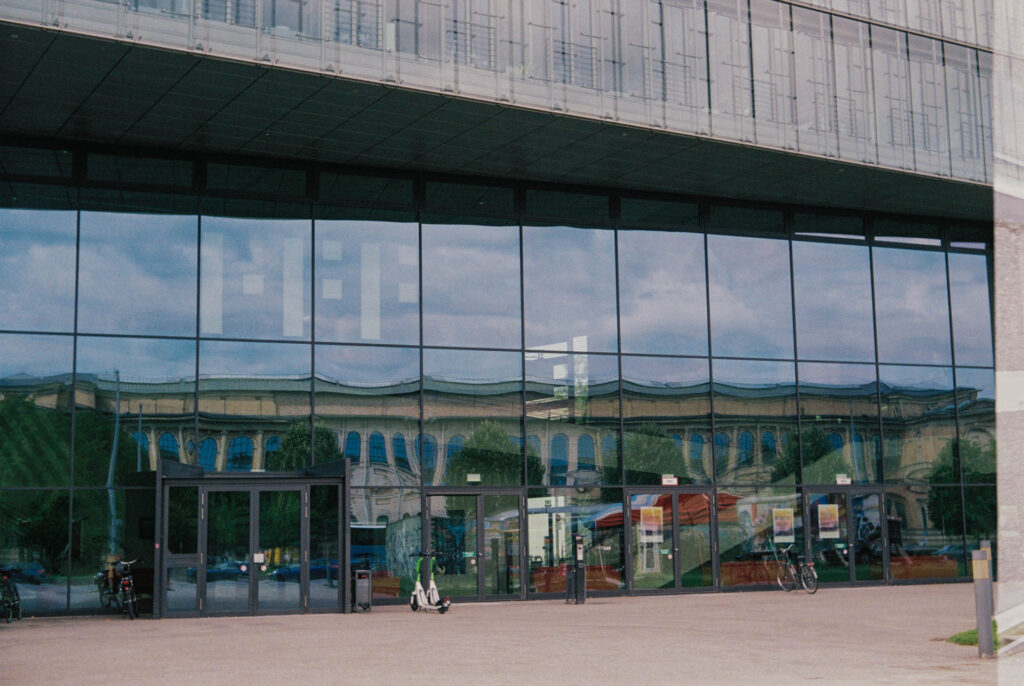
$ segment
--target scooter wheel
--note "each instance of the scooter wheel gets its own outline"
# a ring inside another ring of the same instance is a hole
[[[410,606],[411,610],[415,612],[419,609],[419,605],[416,597],[414,596],[413,596],[410,601]]]
[[[438,610],[439,614],[443,614],[449,609],[448,606],[442,605],[438,607]]]

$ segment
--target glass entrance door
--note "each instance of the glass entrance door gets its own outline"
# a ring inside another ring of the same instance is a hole
[[[885,549],[883,544],[881,524],[882,496],[880,491],[850,488],[810,489],[807,494],[810,525],[810,552],[821,582],[852,582],[879,581],[884,579]]]
[[[442,596],[470,598],[496,598],[522,596],[522,497],[517,493],[429,494],[428,506],[430,550],[438,555],[435,581]]]
[[[656,491],[630,492],[629,497],[630,509],[629,546],[631,555],[630,576],[631,590],[638,591],[664,590],[705,587],[713,585],[711,538],[711,521],[712,513],[710,492],[674,489]]]

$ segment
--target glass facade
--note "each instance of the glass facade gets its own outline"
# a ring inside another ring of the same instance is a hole
[[[33,0],[2,0],[0,18],[118,39],[146,41],[177,50],[200,50],[211,56],[356,78],[673,131],[972,181],[992,182],[992,147],[983,112],[993,26],[993,2],[984,0],[808,0],[793,3],[770,0],[636,0],[627,3],[592,0],[472,0],[311,0],[297,4],[252,0],[136,0],[128,4],[96,0],[54,0],[42,8]],[[244,173],[218,168],[209,176],[212,184],[284,189],[295,177],[270,184]],[[110,164],[95,173],[110,173]],[[161,172],[173,179],[173,168]]]
[[[0,562],[24,568],[26,613],[100,612],[93,576],[112,558],[144,556],[154,547],[157,464],[218,474],[293,475],[348,462],[352,566],[371,570],[375,598],[396,600],[411,590],[410,553],[429,543],[459,559],[437,580],[443,594],[495,598],[564,592],[570,536],[584,535],[590,590],[613,592],[759,585],[773,579],[766,556],[776,510],[793,511],[797,545],[820,560],[834,582],[964,577],[968,549],[993,532],[995,464],[990,242],[985,227],[798,207],[748,207],[721,201],[535,188],[523,183],[492,187],[312,168],[295,179],[272,166],[264,170],[196,159],[170,177],[192,195],[100,184],[29,185],[11,174],[0,214],[0,420]],[[201,572],[196,565],[196,490],[177,489],[168,512],[168,612],[195,610],[198,588],[205,588],[206,611],[244,611],[253,601],[228,565],[251,533],[271,556],[254,578],[280,581],[259,586],[259,608],[270,611],[337,608],[339,492],[319,483],[308,490],[211,491],[201,507],[224,522],[205,542],[221,549]],[[296,585],[300,498],[310,499],[310,598],[305,606]],[[758,14],[767,38],[774,18]],[[841,527],[821,523],[835,511]]]

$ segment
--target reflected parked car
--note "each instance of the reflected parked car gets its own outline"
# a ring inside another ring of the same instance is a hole
[[[226,560],[211,566],[207,567],[206,574],[207,581],[246,579],[249,575],[248,566],[244,561],[230,560]],[[190,581],[195,581],[197,576],[197,568],[191,566],[187,571],[187,576]]]
[[[17,583],[42,584],[49,580],[46,570],[41,564],[34,562],[14,562],[3,566],[1,569],[8,575],[13,582]]]
[[[321,579],[328,578],[328,572],[331,579],[338,579],[339,569],[339,563],[337,559],[317,558],[310,561],[310,579]],[[272,576],[279,581],[298,581],[300,573],[300,565],[296,565],[283,566],[272,572]]]

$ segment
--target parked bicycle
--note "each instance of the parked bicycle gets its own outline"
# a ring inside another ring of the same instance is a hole
[[[776,575],[777,581],[781,588],[786,591],[795,590],[797,579],[807,593],[812,594],[816,592],[818,585],[818,578],[813,562],[799,561],[792,550],[793,543],[780,550],[782,557],[778,563]]]
[[[19,593],[16,585],[11,577],[11,573],[7,571],[0,571],[0,608],[7,623],[9,623],[14,619],[21,619],[22,613]]]
[[[111,562],[108,570],[98,573],[95,578],[99,595],[101,607],[108,607],[115,605],[128,615],[130,619],[138,618],[138,600],[131,568],[139,560]]]

